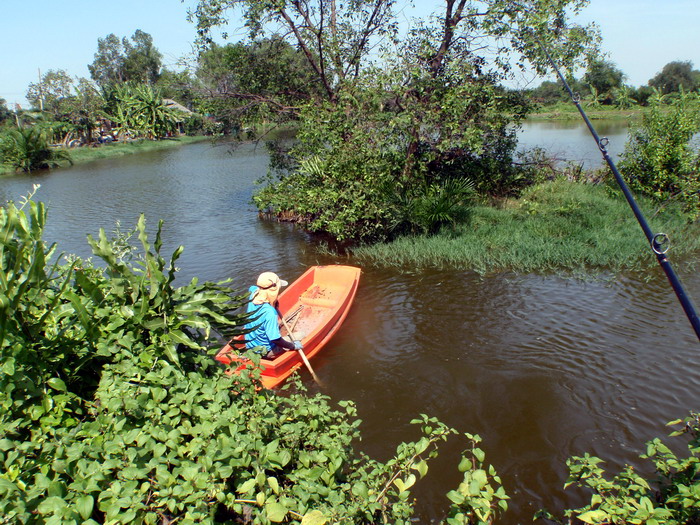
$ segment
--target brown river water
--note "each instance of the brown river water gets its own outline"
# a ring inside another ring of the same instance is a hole
[[[388,460],[398,443],[420,437],[410,420],[422,413],[435,416],[460,431],[480,434],[487,461],[495,466],[511,499],[509,510],[497,523],[529,523],[540,507],[556,512],[585,503],[585,494],[563,488],[567,475],[566,458],[588,452],[603,458],[612,473],[629,463],[645,469],[639,457],[645,441],[668,434],[665,423],[700,408],[700,345],[661,270],[621,276],[594,274],[582,279],[551,275],[501,273],[482,277],[468,270],[413,271],[364,267],[357,299],[342,329],[313,364],[325,387],[318,387],[306,372],[301,377],[311,391],[327,394],[333,402],[349,399],[357,404],[363,439],[357,446],[377,459]],[[19,199],[36,183],[43,185],[36,196],[50,206],[46,240],[57,241],[62,252],[91,255],[84,236],[103,227],[110,233],[118,220],[123,231],[131,228],[142,211],[152,231],[163,218],[165,254],[181,243],[186,249],[179,262],[181,279],[219,280],[231,278],[235,287],[245,289],[262,270],[272,270],[291,281],[310,265],[332,263],[354,264],[352,259],[317,254],[312,238],[286,225],[260,221],[249,202],[256,179],[266,172],[265,148],[243,145],[234,150],[201,142],[167,151],[92,163],[32,176],[14,176],[0,179],[0,200]],[[417,523],[439,522],[448,506],[445,494],[462,480],[456,466],[466,441],[456,437],[443,444],[426,477],[415,486]],[[670,258],[696,305],[700,294],[700,274],[680,270],[670,251]]]

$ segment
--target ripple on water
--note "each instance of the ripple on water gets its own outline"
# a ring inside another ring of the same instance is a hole
[[[358,296],[358,305],[346,322],[352,336],[339,335],[326,363],[336,396],[355,399],[367,432],[364,442],[371,452],[388,455],[394,443],[410,434],[409,419],[420,413],[432,414],[461,430],[480,433],[484,438],[484,449],[503,476],[508,492],[518,496],[512,503],[512,521],[530,521],[533,512],[544,505],[553,510],[582,504],[582,495],[574,491],[561,492],[567,474],[565,464],[568,457],[589,452],[605,459],[607,467],[614,472],[627,462],[643,468],[638,457],[644,441],[667,433],[664,423],[693,409],[699,384],[698,343],[663,280],[643,281],[632,278],[580,280],[529,275],[480,277],[468,273],[430,272],[407,276],[366,269]],[[430,502],[453,487],[457,476],[446,472],[443,479],[423,492]],[[430,503],[419,503],[419,511],[424,518],[437,515]],[[453,460],[463,445],[455,443],[444,453]],[[347,376],[347,386],[343,374],[350,367],[356,372]]]

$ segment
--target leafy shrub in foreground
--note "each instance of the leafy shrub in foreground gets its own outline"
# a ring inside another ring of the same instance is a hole
[[[213,361],[206,348],[212,329],[236,331],[243,318],[228,314],[244,301],[221,282],[173,286],[180,246],[168,262],[161,255],[160,225],[153,245],[149,243],[143,216],[136,226],[141,253],[120,238],[109,241],[103,231],[89,243],[105,265],[99,268],[79,259],[53,263],[55,247],[45,247],[42,237],[46,214],[43,204],[25,200],[19,208],[11,202],[0,210],[0,306],[4,312],[0,320],[0,465],[0,512],[7,523],[206,523],[238,521],[246,523],[409,523],[412,512],[411,486],[428,471],[426,460],[437,455],[437,445],[456,431],[425,415],[413,421],[421,426],[422,436],[415,442],[399,444],[395,457],[382,464],[354,451],[351,444],[360,437],[353,404],[342,402],[332,409],[326,396],[308,397],[299,386],[280,395],[260,389],[257,370],[231,377]],[[473,463],[464,463],[465,477],[475,475],[457,491],[450,524],[491,522],[491,507],[505,508],[504,493],[490,484],[500,482],[491,467],[483,468],[483,452],[472,449]]]
[[[690,455],[684,458],[678,456],[658,438],[646,443],[646,453],[639,457],[652,461],[658,476],[653,482],[643,478],[629,465],[621,472],[608,479],[601,465],[602,459],[586,454],[581,457],[572,457],[567,462],[570,472],[565,488],[570,486],[585,487],[593,492],[590,503],[580,508],[567,510],[565,514],[569,521],[574,518],[590,525],[621,525],[625,524],[670,525],[693,525],[700,522],[700,415],[692,413],[686,419],[669,422],[669,426],[683,424],[679,430],[672,432],[671,436],[687,435]],[[549,512],[541,511],[539,517],[556,520]]]

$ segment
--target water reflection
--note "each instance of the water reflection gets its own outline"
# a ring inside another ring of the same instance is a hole
[[[325,384],[323,392],[335,400],[355,400],[363,423],[361,448],[378,459],[388,459],[399,442],[417,438],[417,429],[408,422],[422,412],[437,417],[461,431],[481,434],[488,461],[496,466],[513,501],[503,523],[527,523],[541,506],[554,511],[584,503],[584,494],[562,490],[566,475],[565,459],[587,451],[605,458],[607,467],[613,471],[626,462],[637,464],[643,441],[667,433],[663,423],[696,408],[700,376],[698,343],[661,270],[615,278],[603,274],[586,281],[557,276],[500,274],[482,277],[468,271],[399,272],[368,267],[364,269],[356,302],[342,329],[313,366]],[[244,288],[263,270],[274,270],[290,281],[310,265],[339,262],[352,264],[352,260],[317,254],[307,236],[287,225],[259,221],[250,202],[255,180],[267,171],[265,150],[247,144],[232,151],[203,142],[174,150],[93,163],[34,177],[20,176],[0,179],[0,199],[17,199],[36,182],[43,184],[38,196],[49,204],[48,240],[57,240],[62,250],[89,256],[85,235],[103,227],[112,232],[116,220],[128,229],[144,211],[151,231],[163,217],[165,254],[181,243],[187,248],[179,262],[182,279],[220,280],[230,277],[237,288]],[[442,448],[427,477],[417,485],[418,514],[422,523],[441,518],[448,504],[445,494],[462,480],[455,466],[466,443],[456,438]],[[680,273],[691,297],[700,298],[700,274]],[[302,376],[311,390],[319,390],[305,372]]]

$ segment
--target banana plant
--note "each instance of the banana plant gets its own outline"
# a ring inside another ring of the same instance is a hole
[[[148,85],[141,85],[123,84],[115,88],[114,95],[116,102],[114,112],[107,116],[117,124],[118,133],[154,139],[166,136],[168,132],[175,130],[177,120],[173,111],[165,105],[159,91]]]

